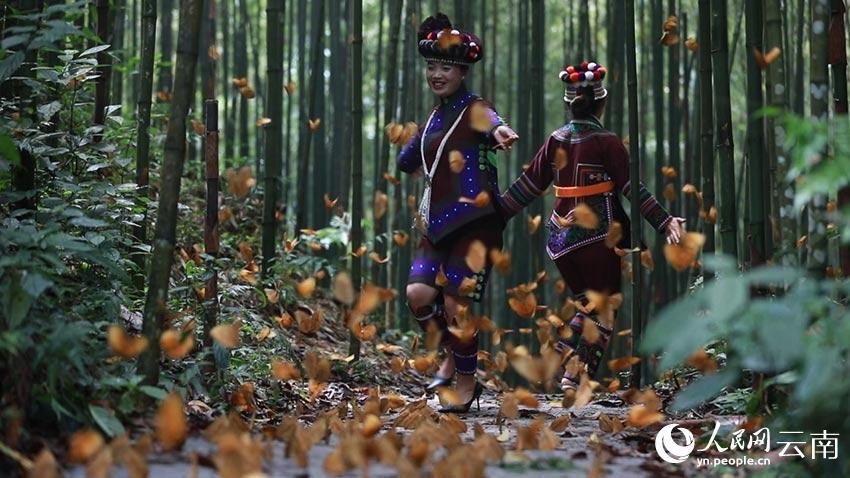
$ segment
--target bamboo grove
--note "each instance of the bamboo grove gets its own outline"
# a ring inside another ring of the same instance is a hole
[[[215,265],[222,233],[246,201],[262,201],[256,227],[261,260],[249,274],[260,273],[259,285],[290,270],[287,261],[296,247],[316,257],[315,270],[330,267],[349,270],[356,288],[366,283],[403,291],[413,247],[410,225],[422,187],[395,169],[403,130],[433,104],[414,47],[417,23],[430,13],[446,10],[459,25],[476,29],[491,52],[471,75],[471,88],[498,104],[521,138],[511,154],[502,158],[502,189],[519,172],[551,130],[562,124],[565,114],[555,70],[591,56],[609,66],[611,99],[605,121],[629,146],[635,170],[673,213],[686,217],[688,229],[706,234],[705,251],[731,254],[743,269],[767,262],[798,262],[817,275],[838,275],[850,269],[850,252],[833,242],[821,212],[850,202],[850,192],[816,196],[801,209],[792,205],[793,185],[785,181],[789,166],[781,125],[765,109],[782,109],[821,118],[847,114],[846,29],[847,13],[842,0],[641,0],[635,1],[449,0],[233,0],[99,0],[79,3],[80,12],[68,20],[97,34],[86,42],[110,46],[96,52],[97,74],[92,125],[109,125],[106,115],[118,108],[137,127],[133,148],[138,197],[158,200],[132,228],[135,242],[150,247],[150,254],[136,254],[135,285],[145,298],[145,332],[152,340],[140,364],[150,381],[157,377],[157,339],[166,313],[183,181],[188,177],[202,182],[207,205],[202,237],[210,271],[203,293],[206,336],[218,320]],[[544,234],[540,219],[551,197],[508,225],[505,248],[513,258],[513,268],[505,275],[496,275],[483,311],[520,343],[533,344],[527,325],[507,307],[506,289],[548,273],[542,257]],[[650,238],[651,252],[631,257],[633,279],[643,297],[626,292],[633,307],[623,315],[637,328],[702,274],[699,268],[680,273],[654,264],[662,260],[661,241]],[[24,150],[9,187],[18,191],[35,190],[39,167]],[[380,328],[410,330],[411,322],[402,299],[384,305]],[[69,3],[62,0],[15,0],[0,7],[6,12],[29,12]],[[3,48],[21,56],[19,62],[52,61],[50,51],[37,52],[6,41]],[[557,303],[565,292],[563,282],[542,280],[541,304]],[[26,94],[24,81],[4,81],[3,97]],[[152,144],[151,125],[163,128],[165,142]],[[33,207],[38,197],[30,195],[20,205]],[[351,353],[358,353],[357,337],[352,336]]]

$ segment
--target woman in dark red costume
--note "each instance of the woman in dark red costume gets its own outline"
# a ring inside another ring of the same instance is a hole
[[[409,306],[421,328],[426,331],[430,328],[440,331],[447,356],[427,390],[449,385],[457,373],[456,391],[462,404],[445,406],[442,411],[465,412],[483,389],[476,380],[478,341],[477,332],[462,339],[448,331],[448,325],[455,325],[460,311],[482,298],[490,268],[489,255],[483,268],[474,271],[465,260],[471,245],[488,250],[502,247],[503,217],[496,200],[499,194],[494,149],[508,149],[517,136],[487,102],[467,90],[464,80],[470,66],[482,58],[483,50],[480,40],[472,34],[455,29],[443,13],[425,19],[419,30],[418,50],[427,62],[426,78],[438,102],[418,132],[401,151],[397,162],[401,171],[424,176],[425,189],[415,223],[422,234],[410,271],[406,293]]]
[[[536,154],[530,165],[501,197],[501,207],[508,217],[514,215],[542,194],[552,182],[555,186],[555,207],[548,221],[549,237],[546,250],[569,287],[577,304],[586,309],[589,302],[586,293],[592,291],[608,294],[621,292],[621,259],[613,249],[615,245],[625,249],[630,247],[629,220],[620,202],[619,193],[630,199],[629,155],[620,138],[603,126],[600,119],[604,111],[607,93],[602,83],[607,70],[597,63],[584,61],[579,67],[568,66],[558,75],[566,84],[564,99],[568,106],[573,120],[553,132]],[[558,343],[558,352],[578,356],[580,373],[584,367],[592,378],[596,372],[612,335],[613,325],[610,316],[607,321],[594,310],[576,313],[569,324],[572,333]],[[682,219],[670,215],[643,184],[639,184],[640,213],[670,243],[677,243],[683,234]],[[577,388],[579,375],[568,367],[561,380],[562,389]],[[591,344],[582,333],[588,319],[599,329],[598,339]],[[583,222],[579,217],[587,208],[595,214],[598,224]],[[615,237],[605,241],[613,230],[622,231],[623,237],[618,242]]]

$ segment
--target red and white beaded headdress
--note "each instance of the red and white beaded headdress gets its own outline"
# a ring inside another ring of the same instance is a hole
[[[576,98],[579,88],[589,86],[593,87],[594,99],[601,99],[607,97],[607,90],[603,87],[602,82],[607,72],[605,67],[595,62],[583,61],[578,67],[570,65],[565,67],[559,74],[559,78],[566,84],[564,97],[564,101],[569,104]]]

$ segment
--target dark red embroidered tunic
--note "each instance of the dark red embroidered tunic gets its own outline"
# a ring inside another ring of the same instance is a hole
[[[607,181],[614,181],[615,191],[581,198],[557,198],[548,224],[551,232],[547,245],[547,251],[552,260],[583,246],[605,240],[610,223],[615,220],[622,225],[624,236],[619,247],[629,247],[629,221],[618,196],[618,191],[628,198],[630,193],[629,156],[619,137],[606,129],[595,119],[573,121],[553,132],[537,153],[529,166],[500,198],[501,208],[511,217],[543,193],[551,183],[561,187],[587,186]],[[641,203],[640,210],[644,218],[659,232],[663,232],[672,217],[646,188],[641,182],[639,193]],[[584,202],[593,209],[599,219],[599,227],[595,229],[586,229],[576,226],[562,227],[557,218],[568,218],[579,202]],[[556,171],[554,166],[558,148],[563,148],[566,153],[566,166]]]
[[[443,100],[431,111],[430,124],[422,123],[418,132],[402,150],[398,158],[399,169],[410,174],[423,168],[423,149],[425,166],[430,169],[435,160],[439,160],[431,182],[432,188],[428,219],[427,237],[432,243],[436,243],[461,227],[477,219],[496,213],[497,199],[499,194],[494,146],[495,142],[491,133],[494,128],[504,123],[489,103],[468,91],[462,86],[455,94]],[[491,127],[489,132],[481,132],[474,129],[470,123],[470,111],[473,103],[483,103],[489,114]],[[461,153],[465,161],[463,169],[460,173],[451,172],[448,155],[455,150]],[[483,207],[458,201],[462,196],[473,200],[482,190],[491,195],[491,202]],[[440,144],[458,119],[456,126],[445,143],[440,158],[436,157]],[[422,144],[424,135],[424,149]]]

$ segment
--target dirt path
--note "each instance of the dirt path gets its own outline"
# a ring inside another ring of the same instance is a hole
[[[467,426],[467,431],[460,434],[465,444],[474,440],[473,427],[479,423],[487,433],[497,438],[506,453],[501,461],[488,463],[484,472],[487,477],[514,477],[531,474],[535,477],[654,477],[695,476],[695,469],[662,462],[655,453],[653,442],[654,430],[639,430],[627,428],[617,433],[605,433],[600,427],[600,415],[624,418],[629,408],[613,395],[595,401],[578,409],[565,410],[560,404],[558,395],[537,395],[540,405],[537,410],[521,408],[519,418],[507,421],[500,431],[497,420],[501,397],[487,390],[481,400],[481,408],[461,417]],[[150,477],[160,478],[219,477],[210,459],[217,453],[216,446],[197,434],[189,438],[179,453],[153,453],[147,459]],[[265,461],[263,469],[266,477],[318,477],[329,476],[322,464],[339,442],[335,434],[328,441],[315,444],[309,451],[309,464],[306,469],[298,467],[292,459],[285,456],[285,443],[275,440],[270,446],[270,458]],[[547,425],[557,418],[568,414],[572,417],[566,429],[556,434],[560,441],[556,449],[550,451],[532,450],[516,451],[519,430],[530,425],[538,415],[542,415]],[[401,476],[397,469],[371,460],[366,472],[360,469],[337,476],[358,476],[381,477]],[[399,413],[389,412],[381,417],[384,423],[383,434]],[[81,478],[86,476],[85,468],[77,467],[67,471],[66,476]],[[115,466],[111,477],[120,478],[131,476],[122,466]],[[436,463],[446,452],[439,449],[430,459],[431,464]],[[421,468],[422,476],[431,476],[431,466],[427,464]],[[427,403],[434,410],[440,406],[435,397]],[[409,436],[411,431],[398,428],[402,436]],[[198,466],[192,466],[193,456],[200,457]]]

